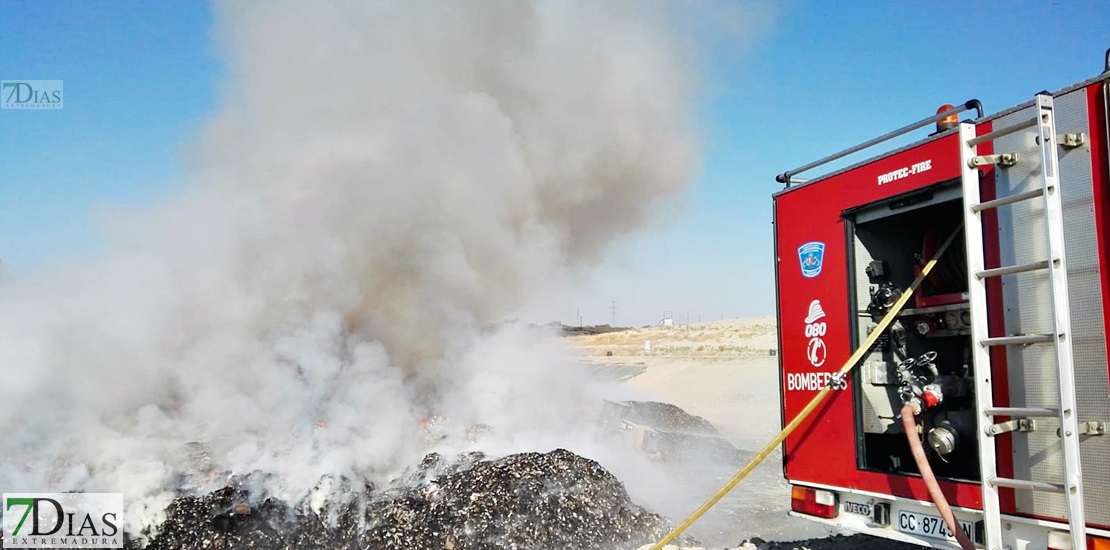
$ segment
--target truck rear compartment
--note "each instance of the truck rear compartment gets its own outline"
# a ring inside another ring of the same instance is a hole
[[[981,417],[976,397],[977,376],[986,378],[993,407],[1060,408],[1060,387],[1053,345],[1011,345],[992,348],[989,361],[975,361],[966,231],[943,257],[894,323],[857,365],[848,385],[833,386],[834,395],[808,428],[786,440],[783,472],[792,483],[830,491],[840,503],[840,517],[820,520],[890,537],[918,541],[910,528],[897,522],[928,513],[925,494],[898,415],[904,403],[919,402],[918,434],[926,443],[930,465],[952,503],[982,545],[981,481],[980,444],[995,449],[992,475],[1040,484],[1067,485],[1058,418]],[[784,421],[790,420],[819,387],[799,382],[836,370],[867,337],[944,239],[966,223],[958,140],[950,131],[776,194],[775,205],[777,269]],[[1081,462],[1084,522],[1096,536],[1110,537],[1110,371],[1107,366],[1107,223],[1110,200],[1105,93],[1106,76],[1058,92],[1053,96],[1058,163],[1063,242],[1066,253],[1066,292]],[[1000,275],[986,286],[985,316],[990,338],[1054,332],[1054,302],[1047,270]],[[982,218],[984,269],[1021,265],[1049,258],[1045,202],[1034,200],[1009,204]],[[1069,529],[1067,495],[1043,490],[1002,489],[998,493],[1001,515],[1024,526],[1003,535],[1004,540],[1044,545],[1053,531]],[[983,168],[979,201],[1022,194],[1040,186],[1042,166],[1027,161],[1038,158],[1041,148],[1035,132],[1019,132],[995,138],[984,153],[1012,153],[1020,162]],[[977,121],[979,135],[1020,124],[1036,113],[1036,104],[1025,104]],[[843,453],[849,453],[853,471],[842,471]],[[993,425],[1000,431],[990,436],[982,435]]]
[[[855,373],[856,428],[859,435],[858,464],[860,469],[897,474],[918,474],[898,415],[908,395],[938,380],[950,382],[955,392],[922,415],[924,434],[937,459],[933,467],[938,478],[977,482],[979,471],[975,432],[974,398],[969,357],[970,336],[967,297],[967,268],[963,246],[951,246],[913,299]],[[860,345],[888,309],[890,301],[915,278],[921,265],[933,255],[936,245],[962,224],[962,214],[959,187],[944,184],[905,196],[879,202],[845,214],[850,242],[851,289],[854,295],[855,345]],[[930,362],[920,360],[931,352],[937,355]],[[915,364],[907,372],[910,359]]]

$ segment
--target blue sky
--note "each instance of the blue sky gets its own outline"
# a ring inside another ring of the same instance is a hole
[[[978,97],[992,113],[1028,99],[1041,89],[1055,90],[1099,73],[1110,41],[1110,2],[1100,0],[983,2],[825,2],[796,0],[774,3],[739,3],[741,13],[751,13],[732,35],[701,42],[702,93],[698,106],[704,162],[699,177],[684,196],[663,207],[664,219],[653,229],[614,248],[589,289],[579,295],[560,320],[573,323],[579,309],[586,323],[610,322],[610,301],[617,300],[619,325],[657,322],[665,309],[685,321],[773,314],[771,194],[778,189],[774,175],[929,115],[940,105]],[[28,275],[95,252],[103,245],[95,231],[96,221],[111,205],[150,202],[174,193],[181,185],[184,148],[216,108],[222,68],[212,41],[212,14],[207,3],[178,0],[159,2],[6,1],[0,2],[0,79],[64,79],[66,95],[64,110],[45,112],[0,111],[0,268]]]
[[[220,68],[209,40],[211,17],[206,5],[198,2],[37,2],[7,1],[0,3],[0,79],[60,79],[65,82],[65,107],[57,112],[0,110],[0,144],[4,159],[0,167],[0,259],[11,272],[40,270],[97,249],[102,243],[93,232],[92,219],[107,205],[153,200],[171,193],[181,182],[180,145],[198,131],[203,117],[214,109]]]

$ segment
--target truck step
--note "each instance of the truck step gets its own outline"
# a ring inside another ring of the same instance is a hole
[[[985,414],[991,416],[1024,417],[1056,417],[1060,414],[1058,409],[1040,408],[1008,407],[991,407],[983,410]]]
[[[1018,131],[1036,126],[1039,121],[1037,117],[1031,117],[1031,118],[1004,128],[999,129],[977,137],[967,140],[968,145],[974,147],[980,144],[992,141],[998,138]]]
[[[989,480],[990,485],[997,487],[1004,487],[1016,489],[1061,493],[1065,492],[1064,486],[1056,484],[998,477],[994,477]]]
[[[987,338],[980,341],[981,345],[986,346],[998,346],[1021,345],[1037,343],[1045,343],[1054,341],[1053,335],[1047,334],[1030,334],[1026,335],[1022,335],[999,337]]]
[[[980,279],[1002,276],[1044,269],[1048,268],[1050,264],[1049,260],[1045,260],[1027,264],[999,267],[976,272],[976,277]]]
[[[1043,195],[1043,188],[1039,188],[1032,190],[1012,195],[971,205],[970,208],[973,212],[980,212],[984,210],[992,209],[1022,201],[1038,197]]]

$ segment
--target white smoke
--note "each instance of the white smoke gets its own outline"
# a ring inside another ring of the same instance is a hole
[[[447,415],[455,427],[487,424],[501,450],[558,443],[574,426],[582,405],[597,397],[554,340],[508,320],[555,301],[618,238],[642,226],[656,204],[685,186],[697,159],[692,127],[689,59],[655,4],[627,1],[343,2],[234,2],[217,4],[216,38],[228,54],[220,109],[190,151],[190,185],[181,195],[146,211],[120,213],[112,219],[112,252],[97,262],[72,265],[44,277],[9,280],[0,287],[0,488],[7,490],[74,490],[124,492],[133,514],[162,507],[196,465],[189,449],[206,448],[219,470],[274,472],[289,495],[305,494],[322,475],[350,472],[387,479],[428,449],[420,422],[432,414]]]

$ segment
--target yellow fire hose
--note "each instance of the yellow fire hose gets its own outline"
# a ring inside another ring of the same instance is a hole
[[[837,372],[826,386],[820,390],[798,415],[788,424],[745,466],[738,472],[720,489],[693,513],[653,546],[649,550],[659,550],[679,536],[725,496],[757,466],[771,454],[830,394],[832,380],[840,379],[852,370],[894,320],[923,281],[962,230],[961,226],[955,229],[939,248],[934,256],[926,263],[921,272],[891,307],[889,311],[873,330],[863,344],[851,356]]]

